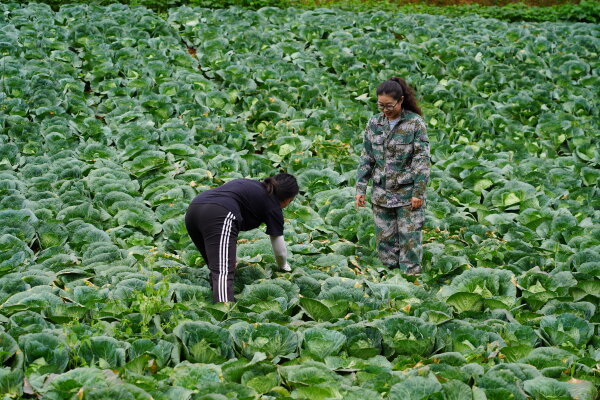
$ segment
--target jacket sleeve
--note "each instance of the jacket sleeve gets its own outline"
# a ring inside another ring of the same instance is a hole
[[[430,157],[429,140],[427,136],[425,123],[421,122],[419,129],[415,133],[414,150],[411,167],[414,174],[414,185],[412,197],[423,199],[425,195],[426,189],[430,174]]]
[[[287,251],[285,243],[283,236],[270,236],[273,252],[278,266],[281,268],[287,263]]]
[[[364,132],[363,147],[357,172],[356,187],[356,194],[365,195],[369,181],[372,176],[373,169],[375,164],[375,160],[373,156],[372,144],[370,140],[370,120]]]

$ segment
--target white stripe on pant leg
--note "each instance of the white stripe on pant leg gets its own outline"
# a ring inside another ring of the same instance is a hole
[[[217,281],[217,284],[219,296],[219,301],[223,302],[227,300],[227,293],[223,291],[223,277],[225,276],[227,269],[227,246],[226,244],[231,221],[232,214],[230,213],[225,217],[225,221],[223,223],[223,228],[221,232],[221,238],[219,252],[219,277]]]
[[[222,280],[222,286],[224,297],[227,301],[232,300],[228,298],[227,285],[228,275],[229,253],[229,246],[231,230],[232,225],[234,217],[231,213],[231,219],[229,219],[228,224],[225,240],[224,250],[225,252],[225,261],[223,266],[224,268],[224,274]]]
[[[226,243],[229,229],[230,213],[226,217],[224,221],[223,231],[222,234],[221,255],[220,272],[218,282],[219,291],[220,295],[220,301],[224,302],[228,299],[225,291],[224,292],[223,279],[227,268],[226,261],[227,251],[227,247]]]
[[[222,302],[221,292],[220,287],[220,280],[222,268],[221,267],[223,259],[222,247],[224,239],[224,235],[226,222],[226,218],[225,220],[222,227],[222,230],[219,245],[218,269],[218,274],[217,295],[217,300],[218,302]]]
[[[219,246],[218,274],[217,294],[218,302],[223,302],[223,298],[221,288],[221,279],[223,268],[223,260],[224,258],[223,247],[225,236],[227,229],[227,222],[229,217],[229,213],[224,221],[222,229]]]
[[[227,248],[226,241],[228,244],[228,238],[231,226],[231,219],[233,216],[233,214],[229,212],[224,221],[222,229],[219,247],[219,272],[217,289],[218,297],[218,302],[224,302],[227,298],[227,294],[223,290],[223,278],[226,273],[227,269]]]
[[[229,299],[227,289],[228,273],[229,273],[228,269],[229,259],[229,245],[231,234],[232,224],[235,217],[232,213],[231,215],[228,224],[225,240],[224,248],[225,254],[225,261],[223,266],[224,270],[224,275],[222,281],[223,290],[224,296],[224,300],[230,301],[233,299]]]

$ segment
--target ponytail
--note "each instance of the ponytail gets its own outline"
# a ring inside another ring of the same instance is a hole
[[[402,108],[413,112],[422,116],[422,112],[417,102],[415,92],[412,87],[408,85],[404,79],[397,77],[393,77],[379,85],[376,91],[377,96],[384,95],[388,95],[399,102],[403,97]]]
[[[268,193],[274,195],[279,202],[283,201],[288,199],[293,198],[297,195],[299,191],[299,187],[296,179],[293,175],[285,173],[281,173],[267,178],[262,182],[263,186]]]

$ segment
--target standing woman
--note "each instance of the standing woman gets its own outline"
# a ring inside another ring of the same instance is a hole
[[[195,197],[186,212],[185,221],[188,233],[210,269],[210,281],[215,302],[228,302],[235,301],[233,291],[233,282],[236,263],[236,245],[238,233],[256,228],[264,222],[266,226],[266,232],[270,237],[276,260],[280,269],[289,272],[291,268],[287,262],[287,250],[283,239],[284,225],[283,210],[300,191],[295,177],[285,173],[280,173],[261,182],[248,179],[236,179],[216,188],[204,192]]]
[[[426,126],[412,88],[401,78],[393,77],[379,85],[376,91],[378,108],[382,111],[369,119],[364,134],[364,145],[357,174],[356,207],[365,206],[365,196],[368,182],[372,177],[373,185],[371,202],[374,216],[379,257],[385,266],[391,269],[399,268],[402,272],[412,275],[420,274],[422,254],[422,229],[424,221],[424,203],[427,183],[429,179],[430,167],[429,145],[426,130]]]

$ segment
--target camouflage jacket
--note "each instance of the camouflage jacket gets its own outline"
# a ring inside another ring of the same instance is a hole
[[[415,113],[402,110],[401,119],[392,130],[387,119],[382,113],[370,118],[364,133],[364,144],[357,173],[357,194],[365,194],[369,179],[373,178],[372,202],[383,207],[398,207],[410,204],[412,197],[424,199],[427,183],[429,179],[430,162],[429,145],[425,123],[422,117]]]

